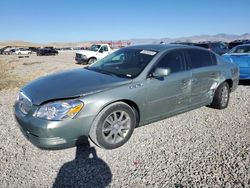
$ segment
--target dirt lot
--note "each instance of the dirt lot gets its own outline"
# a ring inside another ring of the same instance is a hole
[[[224,110],[216,110],[205,107],[139,128],[135,130],[129,142],[120,148],[110,151],[100,149],[91,143],[77,148],[73,148],[57,151],[46,151],[36,148],[23,137],[14,119],[12,107],[20,87],[34,78],[54,72],[69,69],[83,67],[74,63],[74,53],[64,53],[54,57],[39,57],[32,55],[28,58],[18,58],[18,56],[0,56],[0,141],[0,187],[122,187],[250,187],[250,82],[243,82],[231,96],[229,107]]]
[[[0,84],[0,90],[5,89],[14,88],[18,87],[19,88],[23,86],[26,83],[38,77],[54,72],[80,67],[80,65],[75,64],[74,53],[63,52],[56,56],[37,56],[34,54],[26,57],[23,55],[20,56],[16,55],[0,55],[0,68],[1,66],[0,73],[1,77]]]

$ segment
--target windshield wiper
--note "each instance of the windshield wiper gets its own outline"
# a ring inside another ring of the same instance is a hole
[[[126,78],[130,78],[124,75],[111,72],[101,69],[89,67],[86,69],[90,70],[94,70],[93,71],[108,75],[119,77]]]
[[[104,70],[103,69],[93,68],[89,67],[86,69],[90,70],[104,74],[110,75],[114,76],[115,74],[112,73]]]

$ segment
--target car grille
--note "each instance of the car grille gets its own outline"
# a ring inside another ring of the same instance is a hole
[[[32,101],[22,92],[20,92],[18,101],[18,105],[21,112],[26,115],[30,110],[32,106]]]

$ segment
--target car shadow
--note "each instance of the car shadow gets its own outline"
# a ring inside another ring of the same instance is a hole
[[[102,188],[107,186],[111,183],[112,177],[111,171],[109,167],[102,159],[97,156],[95,148],[90,146],[88,141],[82,145],[77,146],[75,159],[65,164],[61,167],[53,185],[54,188],[58,187],[89,187]]]
[[[250,86],[250,80],[240,80],[239,83],[239,85]]]

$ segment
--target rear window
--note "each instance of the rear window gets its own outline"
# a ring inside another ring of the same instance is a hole
[[[209,66],[213,65],[217,63],[215,55],[214,57],[212,57],[210,52],[205,50],[191,49],[189,51],[188,49],[188,53],[190,60],[190,68],[197,68],[202,67]]]

